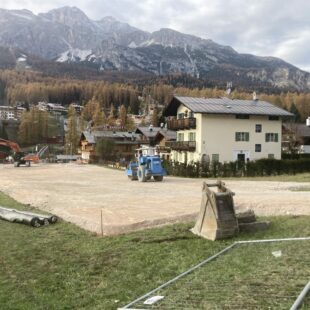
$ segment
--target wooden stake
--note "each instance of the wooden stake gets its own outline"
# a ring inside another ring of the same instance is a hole
[[[101,235],[103,238],[103,219],[102,208],[101,211]]]

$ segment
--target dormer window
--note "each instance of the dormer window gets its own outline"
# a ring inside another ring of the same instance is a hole
[[[184,119],[184,113],[179,113],[178,115],[178,119]]]

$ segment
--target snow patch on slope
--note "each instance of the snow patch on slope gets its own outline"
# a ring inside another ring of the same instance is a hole
[[[82,61],[86,61],[88,57],[92,55],[92,51],[90,50],[83,50],[75,48],[74,49],[70,49],[64,52],[58,57],[56,61],[59,62],[73,61],[77,60]]]
[[[136,48],[137,46],[137,44],[133,41],[127,46],[131,48]]]
[[[33,20],[34,19],[33,16],[30,15],[26,13],[24,14],[21,12],[16,13],[18,12],[10,12],[11,15],[22,18],[29,20]]]

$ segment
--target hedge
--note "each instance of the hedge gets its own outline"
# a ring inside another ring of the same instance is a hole
[[[223,163],[215,162],[207,164],[203,164],[199,162],[181,163],[178,162],[164,161],[163,165],[167,171],[168,175],[197,178],[202,177],[227,177],[256,176],[266,176],[287,174],[292,175],[297,173],[310,172],[310,159],[284,159],[280,160],[272,159],[260,159],[260,160],[243,163],[238,161],[234,162]]]

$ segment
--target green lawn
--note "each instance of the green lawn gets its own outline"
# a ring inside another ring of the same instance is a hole
[[[301,174],[289,175],[267,176],[261,177],[247,177],[229,178],[226,179],[239,180],[260,181],[270,181],[289,182],[310,182],[310,173],[299,173]]]
[[[224,241],[211,242],[197,237],[188,231],[192,223],[167,226],[163,228],[151,229],[116,237],[100,238],[73,225],[62,221],[53,225],[37,228],[0,221],[0,309],[115,309],[126,304],[222,249],[236,240],[310,236],[310,216],[300,217],[287,216],[270,218],[272,225],[267,231],[253,234],[242,234],[237,238]],[[231,252],[210,264],[210,278],[217,277],[225,282],[233,279],[246,286],[248,273],[254,270],[253,260],[259,269],[256,286],[239,291],[237,295],[225,290],[219,290],[212,298],[206,297],[215,309],[218,299],[226,299],[238,301],[239,309],[246,309],[251,303],[261,310],[267,305],[265,295],[257,295],[254,303],[252,294],[256,293],[255,287],[261,289],[264,284],[272,290],[278,285],[284,286],[280,293],[289,296],[285,299],[278,298],[275,308],[282,309],[293,302],[304,284],[304,277],[293,278],[297,275],[309,276],[309,266],[310,248],[301,243],[292,245],[281,245],[284,259],[278,258],[275,265],[259,260],[256,264],[255,259],[269,253],[271,248],[254,248],[246,246],[235,249]],[[14,208],[31,209],[16,202],[12,199],[0,193],[0,205]],[[290,281],[290,286],[279,282],[283,277]],[[310,306],[309,296],[305,302],[304,309]],[[179,292],[188,292],[186,286],[181,286]],[[227,310],[231,307],[223,301]],[[297,257],[290,258],[293,251]],[[295,284],[296,291],[290,291]],[[170,290],[173,297],[173,286]],[[204,282],[199,278],[198,283]],[[222,284],[221,289],[226,288]],[[244,299],[240,294],[244,293]],[[273,250],[280,248],[276,246]],[[285,291],[286,286],[289,291]]]

